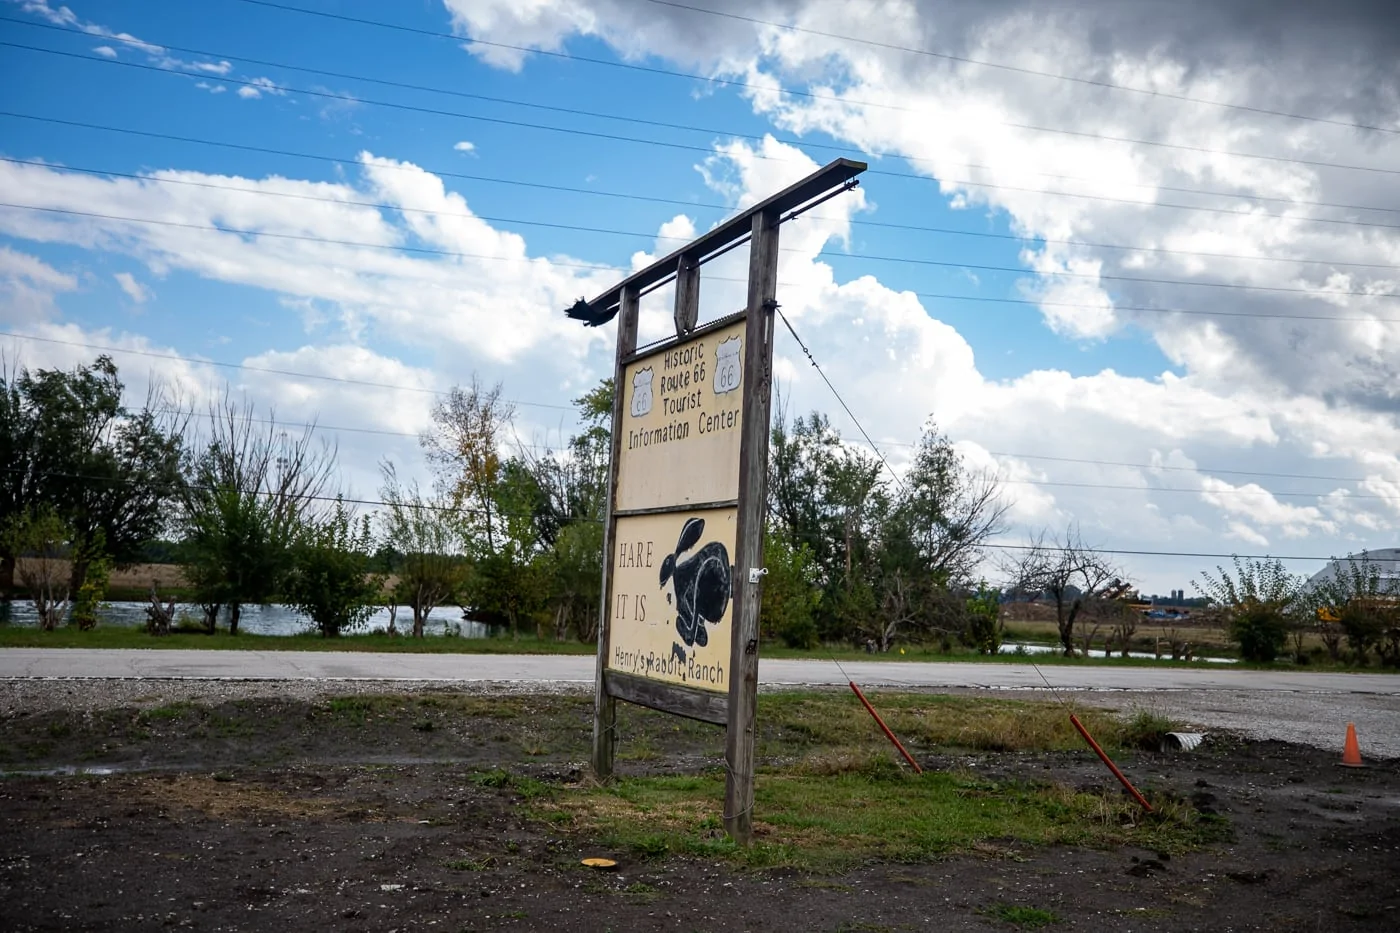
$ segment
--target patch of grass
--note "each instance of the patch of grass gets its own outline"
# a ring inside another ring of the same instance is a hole
[[[1003,904],[994,904],[977,911],[983,915],[1011,924],[1021,929],[1037,929],[1060,922],[1060,918],[1051,911],[1037,908]]]
[[[1166,734],[1170,732],[1181,731],[1181,724],[1163,715],[1147,710],[1137,710],[1129,719],[1121,731],[1118,742],[1123,747],[1154,751],[1159,749]]]
[[[997,752],[1082,750],[1084,743],[1061,705],[1040,701],[1003,700],[911,693],[866,693],[889,727],[913,753],[934,746]],[[844,770],[852,763],[841,756],[859,758],[862,753],[880,752],[889,757],[889,746],[868,714],[853,696],[834,692],[769,694],[759,697],[760,754],[772,756],[819,748],[830,760],[825,768]],[[1111,712],[1080,708],[1076,714],[1103,747],[1114,749],[1126,747],[1126,723]],[[820,770],[824,765],[813,761],[808,767]]]
[[[1201,821],[1186,807],[1148,816],[1118,793],[1082,793],[1061,785],[976,781],[941,772],[912,776],[884,760],[866,769],[819,775],[799,773],[762,773],[757,781],[755,844],[742,850],[732,845],[717,824],[725,780],[719,770],[702,776],[627,778],[604,787],[561,788],[542,808],[569,811],[577,827],[646,857],[682,854],[730,857],[756,867],[781,866],[815,870],[837,870],[865,860],[918,862],[951,853],[971,851],[988,840],[1025,845],[1137,846],[1164,852],[1183,852],[1218,837],[1217,825]]]
[[[143,712],[140,718],[148,722],[172,721],[180,719],[197,712],[199,708],[196,704],[188,701],[175,701],[168,704],[152,708]]]

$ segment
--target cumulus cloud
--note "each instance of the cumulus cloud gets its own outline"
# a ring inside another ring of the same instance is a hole
[[[911,321],[924,310],[912,296],[882,295],[874,278],[824,286],[801,281],[783,297],[868,290],[859,309],[824,312],[841,337],[825,349],[835,368],[852,359],[845,385],[878,384],[857,408],[873,420],[901,418],[903,437],[926,408],[957,433],[994,449],[1133,462],[1155,449],[1187,447],[1201,463],[1288,472],[1355,473],[1366,482],[1396,482],[1400,474],[1391,456],[1399,401],[1400,279],[1400,176],[1324,165],[1388,167],[1400,161],[1400,13],[1390,3],[1349,0],[1321,7],[1300,0],[1146,5],[1074,0],[956,0],[933,7],[904,0],[883,4],[878,18],[840,0],[773,0],[762,5],[713,0],[711,9],[796,26],[791,30],[660,5],[607,0],[542,0],[524,7],[501,0],[444,0],[473,55],[505,68],[524,68],[529,56],[490,43],[559,50],[575,36],[602,40],[625,58],[656,57],[711,77],[741,81],[753,109],[790,134],[824,133],[929,179],[929,199],[996,214],[1025,240],[1023,290],[1053,332],[1073,340],[1108,340],[1130,327],[1147,335],[1176,368],[1154,379],[1036,370],[1002,383],[979,382],[974,366],[940,366],[926,385],[913,346],[934,358],[959,355]],[[1193,474],[1171,474],[1184,492],[1154,495],[1152,474],[1059,463],[1045,475],[1143,488],[1104,495],[1052,492],[1066,511],[1096,522],[1104,537],[1184,545],[1214,533],[1257,544],[1270,533],[1325,538],[1394,528],[1393,502],[1348,500],[1313,482],[1318,504],[1271,503],[1247,484],[1233,491],[1208,488]],[[872,321],[902,339],[892,348],[848,326]],[[712,171],[711,185],[739,203],[745,186]],[[911,311],[904,331],[890,321],[901,300]],[[813,310],[807,329],[821,342],[823,310]],[[1303,121],[1265,112],[1314,114],[1322,120]],[[886,47],[844,41],[835,35],[863,37]],[[1026,73],[1035,71],[1083,78],[1067,81]]]
[[[627,60],[653,55],[686,70],[746,82],[749,105],[786,134],[819,134],[882,153],[885,166],[927,177],[926,198],[996,215],[1023,239],[1021,288],[1052,332],[1072,342],[1113,340],[1131,329],[1157,345],[1172,369],[1146,377],[1036,365],[1008,378],[988,378],[966,339],[911,292],[891,288],[873,274],[838,276],[821,251],[850,248],[852,225],[880,198],[877,178],[782,231],[781,309],[898,469],[928,417],[957,439],[971,466],[998,471],[1022,531],[1077,519],[1098,545],[1214,550],[1289,539],[1336,551],[1400,525],[1400,385],[1396,365],[1400,250],[1394,216],[1375,207],[1400,207],[1396,176],[1225,154],[1231,152],[1357,165],[1396,165],[1400,137],[1169,99],[1180,95],[1399,128],[1393,17],[1377,4],[1329,4],[1325,31],[1303,2],[1181,3],[1162,10],[1102,2],[954,1],[937,7],[893,0],[875,18],[840,0],[712,1],[714,8],[828,32],[1159,91],[1157,98],[623,0],[444,0],[471,54],[501,68],[527,68],[529,55],[503,46],[562,49],[576,36],[605,42]],[[570,325],[558,310],[613,283],[619,271],[582,268],[578,258],[532,254],[524,237],[483,222],[444,180],[389,153],[363,153],[358,177],[329,185],[278,177],[248,179],[168,170],[158,176],[323,200],[298,200],[200,188],[173,193],[155,181],[82,179],[51,169],[0,165],[0,183],[47,206],[366,243],[358,247],[0,210],[0,230],[17,237],[117,251],[148,265],[268,290],[314,309],[305,355],[279,368],[375,372],[396,384],[429,369],[448,381],[478,370],[527,402],[569,399],[610,369],[610,335]],[[798,148],[768,138],[756,144],[724,141],[696,169],[712,189],[736,207],[750,204],[817,166]],[[822,408],[854,435],[800,348],[780,326],[774,371],[793,412]],[[704,267],[701,316],[713,318],[743,305],[745,268],[742,249]],[[669,251],[700,227],[683,214],[658,225],[655,244],[630,258],[633,269]],[[664,288],[643,300],[643,340],[669,332],[671,291]],[[1341,482],[1237,480],[1223,469],[1354,476]],[[310,383],[288,387],[286,397],[307,412],[340,397]],[[529,410],[525,431],[557,430],[567,413]],[[433,257],[393,251],[413,242],[454,255]],[[355,420],[373,406],[366,395],[343,413]],[[1083,137],[1025,127],[1071,128]]]
[[[459,141],[453,147],[455,151],[466,153],[473,153],[476,149],[476,145],[469,141]]]

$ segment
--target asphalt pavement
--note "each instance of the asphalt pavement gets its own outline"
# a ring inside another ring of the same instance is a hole
[[[1400,675],[1239,670],[1216,665],[1198,668],[1045,665],[1038,669],[1027,663],[949,663],[807,660],[762,659],[759,682],[765,686],[843,686],[851,679],[863,687],[1048,693],[1047,683],[1063,695],[1078,697],[1091,704],[1156,710],[1204,729],[1228,729],[1257,737],[1300,742],[1340,750],[1347,722],[1355,722],[1365,754],[1400,758]],[[584,689],[594,680],[595,660],[590,656],[134,649],[72,649],[0,648],[0,680],[345,681],[537,684]]]

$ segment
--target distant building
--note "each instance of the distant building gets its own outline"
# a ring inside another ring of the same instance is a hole
[[[1311,590],[1334,579],[1346,570],[1347,561],[1354,561],[1359,565],[1364,562],[1376,568],[1380,576],[1380,585],[1382,590],[1400,596],[1400,548],[1387,548],[1361,552],[1341,559],[1332,560],[1308,579],[1304,588]]]

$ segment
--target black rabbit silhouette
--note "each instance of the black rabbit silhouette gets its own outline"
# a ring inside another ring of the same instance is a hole
[[[693,518],[687,520],[681,531],[675,552],[665,557],[660,568],[660,584],[663,588],[669,580],[674,580],[675,606],[677,613],[676,627],[680,637],[688,647],[705,647],[709,641],[705,623],[717,623],[727,609],[732,590],[731,567],[727,550],[722,542],[710,542],[688,557],[680,559],[698,543],[703,533],[705,524],[703,519]]]

